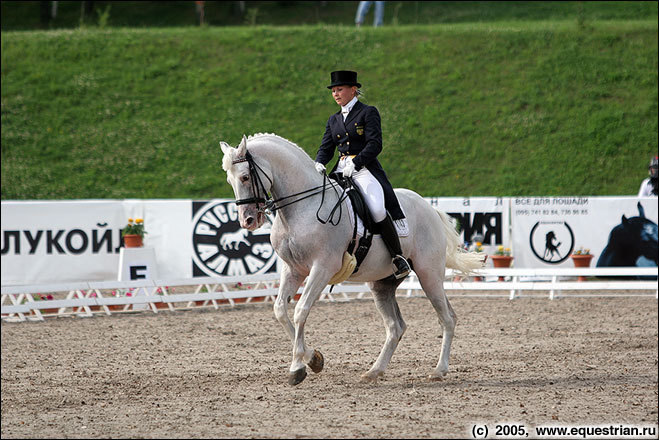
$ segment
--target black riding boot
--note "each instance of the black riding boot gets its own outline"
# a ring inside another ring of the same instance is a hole
[[[397,280],[408,275],[411,269],[407,260],[403,257],[398,235],[391,217],[388,213],[387,217],[376,225],[380,231],[382,238],[392,257],[392,264],[394,268],[394,275]]]

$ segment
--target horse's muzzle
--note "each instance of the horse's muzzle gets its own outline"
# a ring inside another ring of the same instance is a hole
[[[250,231],[253,231],[257,229],[262,226],[265,221],[265,216],[263,212],[258,210],[255,207],[252,206],[248,207],[239,207],[239,219],[241,227]]]

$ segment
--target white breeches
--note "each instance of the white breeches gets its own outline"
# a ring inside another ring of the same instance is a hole
[[[375,177],[370,172],[365,166],[359,171],[355,171],[352,176],[353,181],[363,196],[374,221],[378,223],[384,220],[387,214],[385,206],[384,193],[382,187]],[[336,171],[342,173],[345,163],[345,157],[342,157],[339,161]]]

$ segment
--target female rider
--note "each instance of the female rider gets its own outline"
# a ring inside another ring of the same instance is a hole
[[[341,172],[344,177],[351,177],[363,196],[376,225],[375,233],[379,232],[392,257],[394,276],[398,279],[406,276],[411,270],[407,260],[403,257],[397,232],[392,220],[403,220],[404,216],[392,187],[377,157],[382,150],[382,136],[380,116],[376,107],[363,104],[358,99],[361,85],[357,80],[357,73],[353,71],[333,71],[331,75],[331,83],[328,87],[332,92],[332,97],[342,109],[329,117],[323,138],[315,159],[317,172],[324,173],[326,165],[332,158],[337,147],[341,156],[332,171]]]

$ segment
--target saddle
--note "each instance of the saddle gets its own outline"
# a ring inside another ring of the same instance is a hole
[[[349,276],[358,271],[370,248],[373,236],[374,222],[363,196],[355,186],[350,178],[344,178],[341,173],[332,173],[329,177],[336,181],[345,191],[352,205],[354,214],[354,226],[352,238],[347,249],[347,255],[344,256],[344,267],[350,263],[345,260],[354,257],[354,269],[351,271],[341,270],[330,282],[330,284],[336,284],[348,278]],[[357,241],[358,217],[361,219],[364,226],[364,234]],[[344,278],[340,281],[336,281],[337,278]]]

